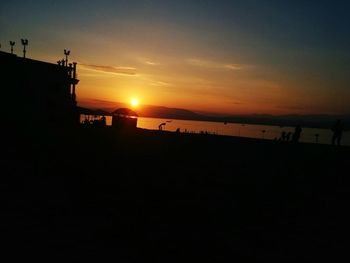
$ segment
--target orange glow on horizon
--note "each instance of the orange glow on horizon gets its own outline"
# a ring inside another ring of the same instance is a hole
[[[126,67],[111,67],[115,72],[106,71],[106,66],[95,66],[99,63],[91,62],[94,67],[82,65],[78,68],[80,73],[80,82],[78,88],[78,101],[84,104],[92,104],[96,108],[108,108],[118,107],[113,104],[126,104],[133,109],[141,111],[143,105],[162,106],[172,108],[181,108],[201,113],[226,115],[245,114],[270,114],[274,115],[293,114],[339,114],[347,112],[348,105],[346,100],[349,96],[349,91],[340,91],[335,95],[329,94],[326,83],[322,83],[321,88],[308,87],[309,83],[301,79],[297,81],[288,79],[264,79],[258,74],[269,73],[264,67],[251,67],[236,69],[227,69],[227,65],[222,62],[216,62],[194,59],[188,61],[174,60],[168,59],[154,59],[162,62],[156,67],[144,67],[136,62],[120,63]],[[135,68],[136,73],[120,71],[128,67]],[[106,62],[105,65],[113,65],[113,62]],[[140,106],[140,96],[143,100]]]

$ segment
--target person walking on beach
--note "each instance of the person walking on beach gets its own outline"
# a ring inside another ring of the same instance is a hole
[[[287,140],[286,139],[286,132],[284,131],[282,131],[280,140],[283,141]]]
[[[299,142],[300,137],[302,130],[301,126],[299,125],[298,124],[295,128],[294,135],[293,133],[292,141],[296,143]]]
[[[161,123],[158,127],[160,131],[162,131],[164,126],[167,124],[165,123]]]
[[[104,116],[102,116],[101,120],[101,124],[102,126],[106,126],[106,117]]]
[[[332,141],[332,145],[334,145],[336,141],[338,146],[339,145],[340,145],[341,140],[342,136],[343,126],[341,120],[337,120],[335,124],[332,128],[333,134]]]

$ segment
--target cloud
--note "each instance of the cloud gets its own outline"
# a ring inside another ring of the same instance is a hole
[[[160,81],[154,81],[149,83],[151,84],[149,85],[160,87],[167,86],[171,85],[169,83]]]
[[[191,58],[193,59],[187,59],[186,61],[189,65],[194,66],[210,69],[219,70],[240,70],[246,67],[246,66],[241,64],[237,64],[231,63],[233,64],[227,64],[213,61],[201,59]]]
[[[140,64],[151,66],[158,66],[162,64],[152,58],[141,56],[136,56],[131,58],[136,61],[139,65]]]
[[[83,64],[82,64],[80,64],[80,66],[86,69],[91,70],[107,73],[110,73],[120,75],[136,75],[136,68],[130,67],[119,67],[104,65]]]
[[[225,68],[229,69],[230,70],[239,70],[243,68],[243,66],[239,64],[228,64],[224,66],[226,67]]]
[[[145,64],[152,66],[157,66],[161,64],[156,62],[150,61],[144,61]]]
[[[296,110],[303,110],[307,108],[300,106],[293,106],[283,105],[279,105],[275,107],[281,109]]]

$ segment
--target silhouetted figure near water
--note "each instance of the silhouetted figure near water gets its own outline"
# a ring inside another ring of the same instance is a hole
[[[315,142],[318,143],[319,139],[319,134],[315,134]]]
[[[288,142],[289,141],[292,134],[291,132],[288,132],[286,136],[286,141]]]
[[[340,146],[342,136],[343,128],[343,126],[341,120],[337,120],[335,124],[332,128],[333,134],[332,140],[332,144],[333,146],[336,142],[338,146],[339,144]]]
[[[158,126],[159,130],[163,130],[163,126],[167,125],[165,124],[167,123],[162,123]]]
[[[102,116],[101,120],[101,124],[102,126],[106,126],[106,117],[104,116]]]
[[[284,131],[282,131],[280,140],[283,141],[287,140],[286,139],[286,132]]]
[[[296,142],[295,143],[299,142],[300,137],[302,130],[301,126],[299,125],[298,124],[295,128],[295,130],[292,137],[292,142]]]

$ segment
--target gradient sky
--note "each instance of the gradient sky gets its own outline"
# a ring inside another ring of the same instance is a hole
[[[20,38],[29,38],[28,57],[55,63],[63,57],[63,49],[71,49],[71,59],[78,62],[78,76],[80,80],[77,91],[78,101],[82,103],[91,100],[127,102],[135,96],[143,104],[185,108],[205,112],[235,114],[249,113],[290,114],[301,114],[320,113],[325,114],[350,113],[350,1],[295,0],[291,1],[283,0],[230,1],[220,0],[176,0],[146,1],[120,0],[80,1],[52,0],[4,1],[0,2],[0,36],[1,50],[10,51],[9,40],[16,41],[15,52],[21,54]]]

